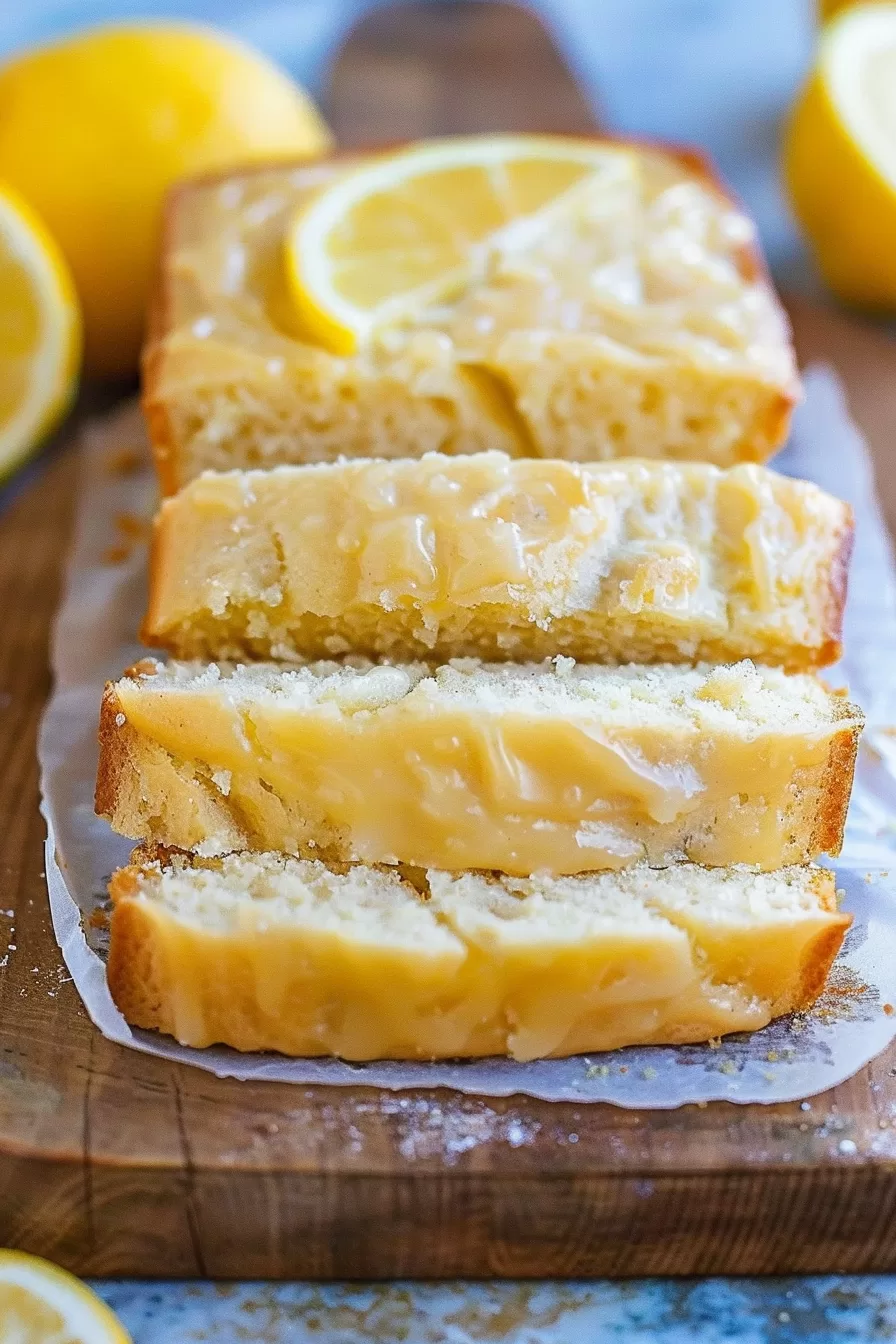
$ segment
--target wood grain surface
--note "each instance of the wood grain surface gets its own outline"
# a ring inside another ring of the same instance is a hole
[[[896,1050],[809,1106],[741,1107],[719,1104],[667,1112],[623,1112],[611,1107],[465,1099],[443,1091],[395,1096],[364,1088],[332,1089],[234,1083],[111,1046],[90,1024],[63,966],[50,927],[43,871],[44,826],[38,811],[35,735],[48,687],[48,639],[69,532],[79,464],[69,435],[15,493],[0,522],[0,935],[0,1233],[4,1244],[42,1253],[84,1275],[324,1278],[641,1275],[895,1270],[896,1266]],[[478,127],[584,127],[585,106],[535,21],[509,7],[438,6],[432,15],[419,6],[376,18],[357,32],[333,75],[330,114],[345,141]],[[892,434],[896,419],[896,352],[883,336],[836,314],[792,305],[800,355],[833,361],[846,381],[854,414],[872,443],[891,527],[896,527]]]

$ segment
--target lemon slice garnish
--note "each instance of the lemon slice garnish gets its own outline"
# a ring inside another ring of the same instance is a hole
[[[61,253],[34,212],[7,187],[0,185],[0,480],[36,449],[64,412],[75,390],[81,343],[80,317],[74,286]]]
[[[338,354],[350,354],[377,329],[404,320],[463,289],[499,239],[513,240],[519,247],[521,225],[541,220],[585,183],[605,174],[630,173],[635,159],[629,150],[594,140],[546,136],[494,135],[423,142],[391,154],[372,157],[326,186],[296,210],[287,232],[287,271],[301,326],[309,338]]]
[[[75,1277],[42,1259],[19,1252],[0,1250],[0,1340],[14,1340],[18,1344],[131,1344],[130,1338],[112,1311],[88,1288]]]

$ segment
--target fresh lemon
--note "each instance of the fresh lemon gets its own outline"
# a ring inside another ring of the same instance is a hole
[[[871,3],[847,9],[823,29],[816,66],[795,107],[785,140],[784,172],[796,213],[813,245],[823,274],[833,291],[846,302],[876,310],[896,309],[896,41],[896,4]]]
[[[84,312],[86,369],[97,375],[127,374],[136,368],[157,245],[163,196],[179,177],[257,161],[319,154],[330,146],[330,136],[310,98],[269,61],[237,41],[200,27],[148,25],[102,27],[22,54],[0,68],[0,179],[10,182],[35,207],[57,239],[72,269]]]
[[[585,181],[605,172],[628,171],[633,160],[628,151],[592,140],[548,136],[494,135],[423,142],[401,151],[372,158],[336,179],[296,210],[287,233],[287,270],[301,327],[309,337],[336,353],[349,354],[375,329],[403,319],[462,288],[491,244],[528,220],[537,219]]]
[[[56,424],[70,402],[76,385],[81,342],[80,316],[74,286],[65,260],[40,220],[18,195],[0,183],[0,480],[10,473]]]
[[[819,16],[822,22],[825,22],[844,9],[853,6],[858,3],[869,2],[869,0],[819,0],[818,8]],[[871,2],[880,3],[882,0],[871,0]]]
[[[19,1252],[0,1250],[0,1340],[24,1344],[131,1344],[130,1338],[110,1309],[89,1289],[75,1277],[42,1259]]]

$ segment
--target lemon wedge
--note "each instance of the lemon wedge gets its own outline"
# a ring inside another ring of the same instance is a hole
[[[6,476],[33,451],[66,410],[76,385],[81,343],[81,326],[76,292],[63,256],[36,214],[10,188],[0,185],[0,480]]]
[[[44,1260],[21,1252],[2,1250],[0,1254],[0,1339],[14,1341],[18,1344],[131,1344],[130,1338],[112,1311],[88,1288],[75,1277]]]
[[[398,152],[373,157],[336,179],[297,209],[287,231],[286,268],[302,331],[311,339],[338,354],[350,354],[377,328],[408,319],[430,304],[444,300],[464,287],[495,245],[519,237],[522,224],[533,226],[583,183],[605,173],[630,172],[634,159],[628,150],[594,140],[547,136],[489,135],[418,143]]]
[[[831,21],[822,32],[816,66],[795,107],[785,139],[784,172],[796,213],[816,253],[821,271],[834,292],[846,302],[881,311],[896,309],[896,11],[896,4],[871,3],[848,8]]]

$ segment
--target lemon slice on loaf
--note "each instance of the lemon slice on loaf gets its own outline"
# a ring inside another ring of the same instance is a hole
[[[497,240],[527,221],[536,221],[585,181],[605,174],[609,179],[634,173],[636,160],[630,151],[593,140],[550,136],[492,135],[418,143],[398,152],[372,157],[335,180],[297,209],[287,234],[287,271],[302,327],[309,337],[337,354],[352,354],[377,328],[409,319],[428,305],[450,297],[466,284]]]

